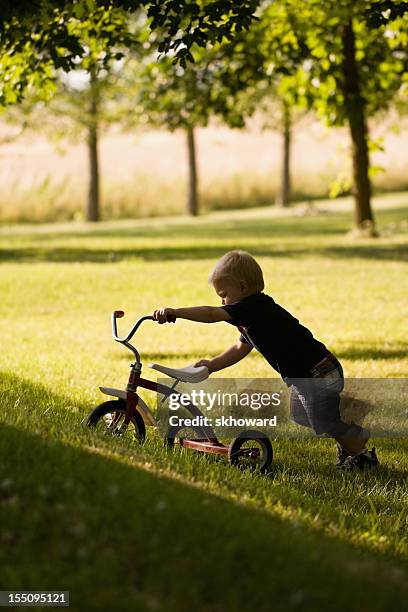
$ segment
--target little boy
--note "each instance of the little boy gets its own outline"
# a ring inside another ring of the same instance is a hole
[[[240,332],[239,341],[224,352],[210,360],[204,359],[197,362],[195,366],[205,365],[211,373],[233,365],[248,355],[253,348],[257,349],[291,389],[290,411],[292,419],[297,423],[312,428],[317,435],[324,435],[334,438],[337,443],[337,466],[349,469],[375,468],[379,463],[374,448],[370,451],[366,448],[369,432],[355,424],[347,424],[341,420],[339,408],[341,392],[344,386],[343,369],[335,356],[286,310],[280,306],[269,296],[263,293],[264,285],[263,273],[259,265],[251,255],[244,251],[235,250],[226,253],[218,262],[208,278],[222,302],[222,307],[200,306],[181,308],[162,308],[155,310],[153,316],[159,323],[174,322],[178,318],[207,323],[225,321],[237,327]]]

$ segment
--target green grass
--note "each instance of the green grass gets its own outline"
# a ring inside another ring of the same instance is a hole
[[[408,445],[406,440],[376,439],[382,466],[376,474],[342,474],[332,466],[333,449],[329,439],[279,440],[274,444],[275,460],[272,475],[260,476],[230,468],[223,460],[164,449],[157,432],[150,430],[144,447],[126,439],[110,439],[83,428],[82,419],[102,398],[98,385],[124,386],[131,355],[110,338],[110,311],[121,307],[128,313],[120,328],[125,330],[134,318],[162,305],[218,303],[206,279],[217,257],[229,249],[239,247],[254,253],[264,269],[268,292],[309,326],[341,359],[348,377],[408,377],[408,352],[406,314],[408,239],[408,195],[399,194],[378,199],[375,206],[382,238],[350,241],[345,234],[350,225],[350,203],[346,201],[328,207],[332,212],[315,216],[296,216],[297,209],[281,212],[268,209],[219,213],[193,220],[182,218],[111,222],[93,226],[78,224],[3,227],[0,231],[1,442],[0,447],[0,589],[70,589],[72,609],[165,610],[186,611],[322,609],[347,610],[403,610],[408,593]],[[144,363],[154,361],[178,367],[217,353],[236,339],[236,331],[229,325],[207,326],[180,320],[174,327],[146,323],[136,338]],[[258,355],[252,354],[228,371],[228,376],[277,376]],[[145,365],[144,375],[155,376]]]

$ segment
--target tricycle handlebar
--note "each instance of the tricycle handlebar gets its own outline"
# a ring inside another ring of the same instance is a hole
[[[115,310],[112,314],[112,334],[114,339],[119,342],[123,343],[127,343],[133,336],[143,321],[148,320],[154,320],[154,316],[148,315],[144,316],[138,319],[135,324],[126,337],[120,338],[117,334],[117,326],[116,319],[124,317],[125,314],[124,311],[119,310]]]

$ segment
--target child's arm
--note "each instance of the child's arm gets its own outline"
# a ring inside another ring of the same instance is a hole
[[[199,322],[210,323],[229,320],[231,317],[222,307],[204,306],[194,306],[196,307],[176,308],[163,308],[155,310],[153,314],[154,319],[158,321],[160,324],[168,322],[175,322],[176,318],[181,318]]]
[[[194,364],[197,367],[201,365],[205,365],[209,369],[210,373],[213,372],[218,371],[233,365],[245,357],[253,348],[251,344],[239,341],[229,348],[223,353],[210,360],[201,360]]]

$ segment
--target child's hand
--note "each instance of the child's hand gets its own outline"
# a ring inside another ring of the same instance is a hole
[[[175,323],[176,319],[176,317],[175,310],[171,308],[161,308],[156,310],[155,310],[153,314],[154,319],[158,321],[160,323],[158,324],[169,323]]]
[[[212,371],[212,365],[211,360],[208,360],[204,359],[199,361],[194,364],[194,367],[205,366],[206,366],[211,374]]]

